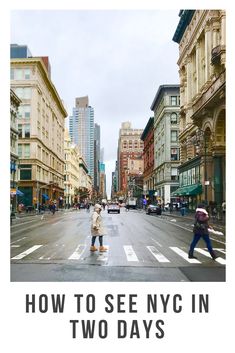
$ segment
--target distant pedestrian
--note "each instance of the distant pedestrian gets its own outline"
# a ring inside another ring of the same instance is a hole
[[[226,215],[226,203],[224,200],[222,203],[222,218],[225,223]]]
[[[56,210],[56,206],[54,202],[51,206],[51,211],[54,216]]]
[[[217,209],[215,205],[212,210],[212,217],[213,221],[216,221],[217,217]]]
[[[99,238],[99,242],[100,246],[98,251],[103,252],[107,251],[107,248],[103,246],[103,236],[105,231],[104,230],[101,214],[102,205],[97,204],[94,206],[94,210],[91,221],[91,235],[92,235],[90,251],[92,251],[93,252],[98,250],[95,246],[96,237],[98,236]]]
[[[88,202],[86,206],[87,212],[90,212],[90,204]]]
[[[188,257],[191,259],[195,259],[197,258],[193,255],[194,251],[196,245],[200,239],[202,237],[206,244],[209,252],[213,260],[214,260],[218,257],[215,253],[212,247],[211,241],[209,236],[209,232],[208,230],[210,227],[208,223],[209,217],[208,213],[205,208],[205,204],[199,204],[196,210],[194,228],[193,227],[194,236],[190,246]]]

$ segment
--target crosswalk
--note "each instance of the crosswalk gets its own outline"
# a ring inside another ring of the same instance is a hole
[[[120,245],[119,254],[123,255],[120,261],[125,262],[128,264],[135,264],[143,262],[147,259],[152,263],[156,262],[156,264],[171,264],[181,260],[183,263],[198,264],[202,264],[209,261],[210,255],[207,249],[195,248],[195,255],[199,258],[195,259],[188,259],[188,249],[172,246],[164,248],[156,246],[148,245],[144,246],[140,249],[135,249],[135,247],[131,245]],[[41,244],[35,245],[27,249],[23,249],[21,250],[21,246],[16,247],[12,243],[12,252],[19,252],[10,258],[13,260],[26,260],[30,258],[32,260],[54,260],[61,259],[65,260],[84,261],[84,259],[88,259],[92,255],[89,249],[91,245],[85,244],[78,244],[73,251],[68,254],[57,254],[55,249],[51,250],[51,255],[48,255],[48,247],[47,250],[47,255],[43,254],[43,250],[46,245]],[[107,252],[103,253],[95,252],[95,258],[93,254],[92,259],[98,262],[107,262],[109,257],[115,256],[115,251],[111,253],[112,247],[105,245],[107,248]],[[225,255],[225,249],[221,248],[216,248],[215,250],[219,256],[215,261],[219,264],[224,265],[226,264]]]

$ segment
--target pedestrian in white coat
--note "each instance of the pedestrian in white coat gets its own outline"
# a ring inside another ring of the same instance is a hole
[[[107,251],[107,248],[103,246],[103,236],[105,232],[102,222],[101,211],[102,208],[101,205],[97,204],[94,206],[94,210],[91,221],[91,235],[92,235],[90,251],[96,251],[98,250],[95,246],[96,237],[98,236],[99,238],[99,242],[100,246],[98,251],[103,252]]]

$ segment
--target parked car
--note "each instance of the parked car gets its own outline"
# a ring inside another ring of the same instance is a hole
[[[157,215],[161,215],[162,213],[162,209],[160,205],[155,205],[151,204],[149,205],[148,205],[146,210],[146,214],[151,215],[149,214],[156,213]]]
[[[117,204],[108,204],[107,211],[108,213],[113,212],[120,213],[120,206]]]

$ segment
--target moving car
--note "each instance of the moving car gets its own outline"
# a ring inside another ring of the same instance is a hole
[[[162,209],[160,205],[155,205],[151,204],[149,205],[148,205],[146,210],[146,214],[151,215],[149,214],[156,213],[157,215],[161,215],[162,213]]]
[[[120,206],[117,204],[108,204],[107,211],[108,213],[113,212],[119,213],[120,215]]]

